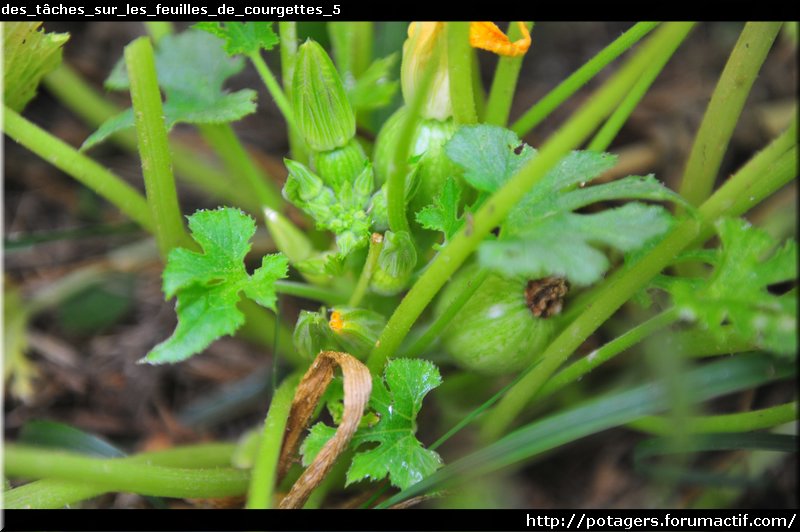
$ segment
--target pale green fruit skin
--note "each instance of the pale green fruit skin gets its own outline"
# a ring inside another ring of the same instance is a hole
[[[527,281],[520,279],[508,279],[491,273],[480,287],[454,317],[443,333],[442,344],[444,348],[461,367],[483,374],[494,376],[515,373],[529,366],[542,352],[555,332],[555,319],[549,318],[545,319],[534,317],[526,304],[524,293]],[[457,295],[464,290],[468,282],[476,274],[477,268],[468,268],[459,274],[448,284],[436,306],[436,315],[440,315]]]

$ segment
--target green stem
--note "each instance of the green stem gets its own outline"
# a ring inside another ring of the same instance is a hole
[[[174,33],[174,27],[172,23],[168,21],[146,21],[145,26],[147,31],[155,44],[158,45],[163,38]]]
[[[222,497],[242,494],[247,490],[249,472],[223,467],[226,463],[221,460],[221,454],[231,451],[229,446],[211,453],[213,466],[198,468],[190,468],[183,465],[177,467],[173,465],[185,451],[172,450],[167,461],[171,465],[161,465],[157,457],[154,461],[152,456],[140,455],[135,457],[110,459],[89,457],[80,454],[6,443],[4,451],[5,475],[18,478],[43,478],[60,480],[74,484],[79,482],[87,489],[79,490],[84,497],[89,493],[89,484],[96,494],[111,491],[131,492],[146,495],[183,498]],[[10,497],[6,493],[6,504],[9,508]],[[208,449],[199,453],[207,456]],[[22,497],[10,501],[19,501]]]
[[[490,271],[486,269],[482,269],[470,280],[467,283],[464,290],[456,296],[442,314],[438,316],[425,332],[421,335],[407,348],[402,351],[401,356],[408,358],[417,357],[425,353],[426,349],[436,340],[459,311],[479,288],[488,276]]]
[[[172,172],[167,133],[155,67],[153,51],[149,38],[141,37],[125,47],[125,59],[128,71],[140,155],[147,196],[155,224],[155,234],[162,256],[166,257],[170,250],[188,240],[188,236],[184,228]]]
[[[454,119],[457,124],[473,124],[477,122],[477,117],[472,82],[472,50],[469,43],[469,22],[448,22],[445,29],[447,41],[447,63],[450,93]]]
[[[743,338],[732,327],[728,327],[722,338],[718,338],[714,335],[709,335],[707,331],[700,329],[692,329],[668,334],[663,340],[664,344],[672,351],[688,358],[701,358],[745,352],[757,349],[752,341]]]
[[[717,210],[723,210],[731,216],[738,216],[746,212],[777,190],[776,186],[785,182],[786,174],[797,175],[797,117],[795,117],[786,131],[753,157],[741,168],[736,173],[738,179],[729,178],[706,203],[708,207]],[[713,227],[708,226],[701,231],[693,245],[706,240],[713,234]],[[758,178],[763,175],[763,179]]]
[[[436,62],[431,60],[425,68],[410,102],[407,102],[407,111],[398,126],[398,132],[392,160],[388,172],[386,186],[388,222],[391,230],[396,233],[402,231],[411,232],[406,215],[406,188],[405,183],[408,173],[408,161],[411,153],[413,137],[417,123],[420,118],[420,112],[430,90],[435,74]]]
[[[769,50],[782,25],[780,22],[751,22],[746,24],[732,52],[715,88],[694,142],[683,176],[679,193],[694,206],[700,205],[711,193],[723,157],[748,95]]]
[[[229,123],[221,123],[219,124],[200,124],[199,128],[204,138],[214,149],[224,162],[229,174],[237,181],[241,181],[253,194],[260,204],[276,209],[280,208],[282,201],[280,193],[276,190],[273,179],[258,166],[245,148]]]
[[[80,481],[52,479],[43,479],[26,484],[3,493],[6,508],[24,509],[55,509],[101,495],[108,490]],[[135,463],[142,463],[172,467],[189,468],[209,468],[229,466],[236,445],[215,443],[186,446],[148,453],[120,459]]]
[[[353,307],[357,307],[365,295],[371,279],[381,251],[383,246],[383,237],[378,233],[373,233],[371,237],[368,252],[365,263],[355,288],[348,302],[348,306]]]
[[[492,83],[484,117],[485,123],[506,127],[522,63],[525,55],[515,57],[503,56],[499,58]],[[510,22],[507,34],[512,42],[522,36],[517,22]],[[534,23],[529,21],[524,23],[528,30],[532,29]]]
[[[671,308],[659,314],[640,324],[562,370],[546,383],[535,397],[537,399],[550,395],[567,385],[578,380],[593,369],[640,342],[655,332],[677,321],[679,317],[676,308]]]
[[[53,95],[72,111],[93,127],[97,127],[108,119],[120,113],[120,109],[106,100],[67,65],[62,63],[58,68],[43,79],[43,83]],[[260,214],[260,206],[252,195],[236,187],[231,187],[226,175],[216,170],[196,152],[175,141],[171,141],[174,168],[180,177],[196,186],[225,201],[239,205],[253,213]],[[134,130],[119,131],[111,136],[110,140],[127,151],[137,151],[137,141]]]
[[[798,406],[796,400],[785,404],[747,412],[728,414],[689,417],[683,420],[685,430],[689,433],[720,433],[747,432],[770,428],[798,420]],[[657,416],[648,416],[628,424],[629,428],[652,434],[665,435],[673,434],[675,429],[673,419],[669,417]]]
[[[277,472],[277,466],[286,425],[294,393],[301,375],[295,375],[288,378],[278,387],[273,396],[261,436],[258,453],[253,467],[246,507],[250,509],[264,509],[273,508],[273,501]]]
[[[433,260],[402,301],[391,317],[368,361],[369,369],[376,373],[380,371],[390,355],[394,354],[415,321],[444,284],[455,272],[488,234],[503,220],[513,207],[558,161],[583,142],[586,138],[615,107],[638,79],[642,71],[657,57],[665,53],[671,53],[684,38],[692,27],[693,23],[667,23],[629,60],[626,65],[598,90],[588,102],[547,142],[543,145],[539,154],[521,169],[490,197],[474,215],[471,227],[461,229]]]
[[[259,51],[248,55],[248,57],[255,67],[265,85],[285,119],[291,131],[292,130],[299,131],[295,119],[290,103],[277,81],[275,77],[261,56]]]
[[[588,145],[587,149],[592,151],[603,152],[607,149],[666,64],[671,56],[662,56],[659,61],[654,61],[644,73],[619,106]]]
[[[298,282],[280,280],[275,282],[275,288],[277,293],[291,295],[303,298],[322,302],[329,305],[340,304],[346,300],[347,296],[330,288],[317,286]]]
[[[520,137],[524,136],[540,123],[555,109],[597,74],[601,70],[640,40],[658,25],[658,22],[639,22],[606,47],[552,90],[532,107],[512,125],[511,129]]]
[[[290,102],[292,95],[291,86],[293,77],[295,60],[298,48],[297,29],[297,22],[292,21],[290,22],[279,22],[281,69],[281,75],[283,83],[283,89],[286,96]],[[290,124],[288,137],[290,148],[291,158],[304,164],[308,164],[308,154],[305,146],[305,142],[302,136],[295,127]]]
[[[26,119],[14,111],[4,106],[3,111],[3,128],[5,133],[15,141],[48,162],[77,180],[110,202],[124,214],[148,231],[152,233],[155,227],[152,214],[145,198],[134,188],[120,178],[90,158]]]
[[[748,190],[757,179],[765,182],[765,189],[776,190],[796,176],[797,166],[796,155],[788,168],[793,171],[767,174],[771,161],[763,153],[774,153],[773,146],[784,139],[783,135],[757,156],[759,165],[747,165],[734,176],[700,207],[696,218],[686,219],[674,229],[646,256],[623,273],[610,279],[595,295],[592,304],[553,341],[542,356],[539,363],[506,396],[496,408],[492,416],[487,416],[482,434],[488,439],[495,439],[513,420],[550,377],[584,340],[593,333],[623,304],[673,260],[678,253],[698,238],[705,224],[710,225],[721,216],[731,213],[729,209],[735,204],[742,190]]]

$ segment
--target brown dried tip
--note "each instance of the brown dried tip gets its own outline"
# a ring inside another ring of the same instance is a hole
[[[279,504],[280,508],[301,508],[314,488],[318,486],[333,466],[339,455],[344,451],[357,428],[370,397],[372,385],[370,372],[365,365],[349,354],[331,351],[323,351],[316,358],[298,385],[292,404],[289,415],[278,467],[279,477],[283,477],[294,460],[295,450],[320,398],[332,379],[335,366],[341,366],[344,379],[344,410],[341,422],[334,436],[325,444],[316,457],[292,487],[289,493]]]
[[[569,287],[565,278],[551,276],[536,280],[530,280],[527,285],[525,291],[525,297],[526,303],[532,314],[538,318],[547,318],[559,314],[563,307],[563,300],[568,291]]]

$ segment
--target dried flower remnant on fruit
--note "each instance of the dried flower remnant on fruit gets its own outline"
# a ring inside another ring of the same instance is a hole
[[[559,277],[551,276],[536,280],[530,280],[527,284],[525,291],[525,296],[526,304],[534,316],[538,318],[548,318],[560,313],[563,307],[563,300],[568,291],[568,284],[565,278]]]
[[[486,50],[504,56],[517,57],[525,54],[529,48],[531,43],[531,38],[528,29],[523,22],[518,22],[519,29],[522,36],[521,38],[513,42],[492,22],[471,22],[469,35],[470,43],[472,47]]]

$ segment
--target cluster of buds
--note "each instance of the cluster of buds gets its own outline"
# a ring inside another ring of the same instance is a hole
[[[296,161],[285,160],[289,175],[283,190],[284,197],[313,218],[319,228],[332,231],[336,236],[339,254],[345,255],[367,243],[371,225],[367,210],[374,187],[373,170],[361,146],[355,138],[355,117],[341,80],[332,61],[322,47],[314,41],[308,41],[299,47],[292,84],[292,105],[298,128],[311,153],[310,167]]]

